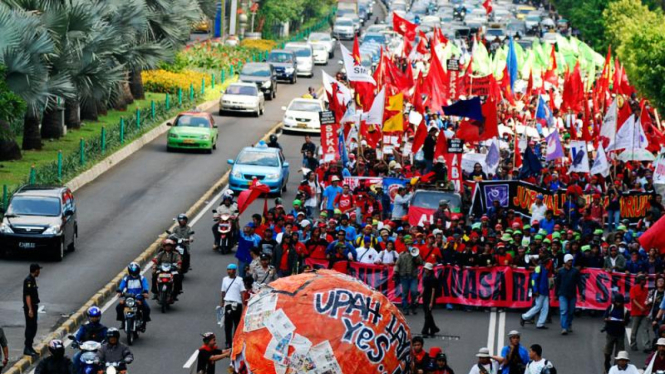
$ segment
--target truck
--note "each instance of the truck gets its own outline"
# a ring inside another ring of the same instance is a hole
[[[359,11],[358,6],[358,4],[359,0],[338,0],[337,12],[338,16],[342,16],[349,11],[351,11],[355,14],[357,15]]]

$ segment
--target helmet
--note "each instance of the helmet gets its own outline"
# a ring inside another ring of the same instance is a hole
[[[228,189],[224,191],[224,195],[227,196],[232,197],[234,196],[234,192],[232,190]]]
[[[118,339],[119,339],[120,335],[120,333],[118,329],[114,327],[110,327],[112,328],[108,328],[106,336],[107,336],[107,339],[114,337]]]
[[[176,243],[172,240],[167,238],[168,239],[166,239],[162,242],[162,246],[164,247],[168,245],[174,246],[175,244]]]
[[[188,221],[188,218],[186,214],[182,213],[177,216],[177,220],[180,221]]]
[[[129,274],[133,276],[137,276],[141,273],[140,272],[141,269],[139,264],[135,262],[133,262],[129,264],[127,268]]]
[[[232,263],[227,266],[227,270],[237,270],[237,265]]]
[[[49,342],[48,347],[48,348],[50,352],[53,356],[60,357],[64,356],[65,350],[65,348],[61,340],[55,339],[54,339]]]
[[[272,143],[273,143],[277,141],[277,135],[273,134],[272,133],[269,137],[269,141]]]
[[[89,308],[87,312],[88,317],[100,317],[101,319],[102,313],[102,312],[100,308],[96,306],[93,306]]]

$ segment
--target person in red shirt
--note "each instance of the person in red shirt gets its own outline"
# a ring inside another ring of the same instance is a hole
[[[630,292],[630,296],[631,308],[630,313],[632,322],[631,337],[630,342],[632,351],[637,351],[638,349],[637,339],[640,325],[644,331],[642,335],[645,354],[648,353],[652,350],[649,349],[651,345],[649,339],[648,326],[649,322],[648,319],[649,309],[647,305],[648,291],[646,284],[647,279],[642,273],[636,277],[636,284],[631,287]]]
[[[431,263],[435,265],[441,261],[442,257],[440,250],[435,245],[435,237],[433,234],[429,234],[426,240],[426,244],[420,249],[420,253],[421,257],[425,263]]]
[[[506,252],[505,243],[501,242],[497,244],[496,249],[497,247],[497,252],[495,255],[495,262],[497,266],[509,266],[513,263],[513,259],[511,254]]]
[[[350,212],[355,209],[355,201],[354,196],[350,193],[350,189],[347,183],[343,187],[343,193],[336,196],[334,203],[335,208],[339,209],[343,213],[341,214],[346,214]]]

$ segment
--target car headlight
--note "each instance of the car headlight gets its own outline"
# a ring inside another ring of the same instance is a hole
[[[200,139],[204,140],[208,140],[210,139],[210,135],[205,134],[207,135],[202,135],[201,134]]]
[[[243,178],[243,176],[241,172],[239,171],[233,171],[232,174],[233,177],[236,178]]]
[[[8,223],[4,223],[4,222],[0,224],[0,233],[9,234],[13,233],[13,231]]]
[[[278,173],[274,173],[272,174],[267,174],[265,178],[265,179],[270,180],[275,180],[279,179],[279,175]]]
[[[284,117],[288,120],[294,120],[296,119],[292,116],[288,116],[288,115]]]
[[[286,69],[285,67],[285,71],[287,74],[291,74],[296,70],[292,67],[287,67]]]
[[[229,104],[232,102],[229,100],[222,100],[222,103],[225,104]]]
[[[45,235],[55,235],[60,233],[60,225],[51,225],[42,233]]]
[[[271,85],[271,81],[269,80],[264,82],[260,85],[264,88],[269,88]]]
[[[170,138],[178,138],[178,135],[174,133],[169,133],[168,136]]]

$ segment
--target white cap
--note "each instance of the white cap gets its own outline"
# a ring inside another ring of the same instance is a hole
[[[564,263],[569,262],[567,261],[572,261],[574,260],[574,256],[571,254],[566,254],[564,257]]]
[[[626,360],[630,361],[630,359],[627,351],[620,351],[619,353],[618,351],[616,358],[615,356],[615,360]]]
[[[479,352],[476,355],[476,357],[483,357],[487,358],[491,357],[489,349],[485,347],[481,348],[480,348]]]
[[[657,341],[656,345],[658,346],[659,345],[665,346],[665,338],[659,338]]]
[[[337,176],[333,176],[331,179],[332,182],[336,181],[340,181],[339,177]]]
[[[427,262],[426,264],[425,262],[424,268],[428,270],[433,270],[433,264],[429,262]]]
[[[306,227],[310,225],[312,223],[308,220],[306,219],[300,222],[301,227]]]

